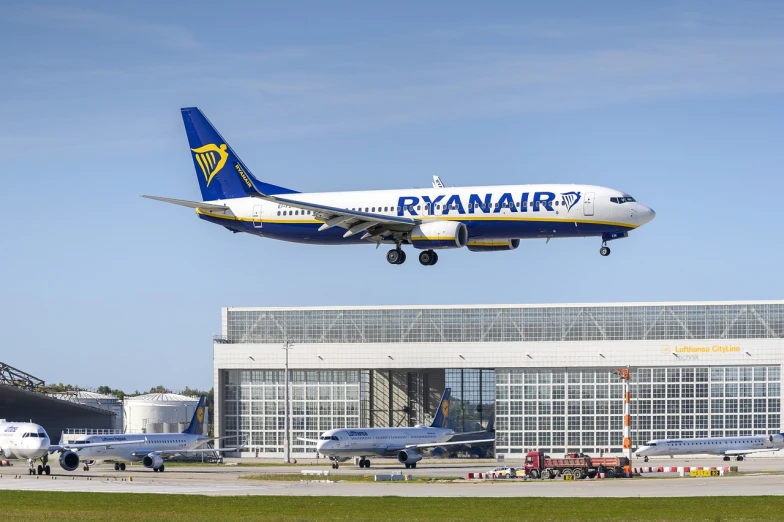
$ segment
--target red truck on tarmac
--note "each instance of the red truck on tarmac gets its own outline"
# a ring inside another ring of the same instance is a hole
[[[552,479],[562,475],[571,475],[576,479],[587,477],[592,478],[598,473],[604,472],[608,478],[622,477],[624,467],[629,465],[629,459],[625,457],[591,457],[581,454],[567,454],[567,458],[551,458],[540,451],[532,451],[527,453],[524,466],[525,474],[530,478],[539,478]]]

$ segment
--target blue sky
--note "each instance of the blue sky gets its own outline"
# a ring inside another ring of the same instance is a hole
[[[784,298],[781,274],[784,145],[784,11],[777,2],[546,2],[288,2],[284,3],[144,2],[0,3],[0,48],[4,49],[0,102],[0,151],[5,214],[0,261],[0,359],[50,381],[138,390],[161,384],[174,388],[212,386],[212,333],[219,333],[221,306],[527,303],[763,299]],[[510,253],[443,252],[435,270],[414,262],[392,267],[373,246],[313,247],[236,235],[197,219],[190,210],[141,199],[139,193],[198,200],[199,193],[178,108],[192,105],[201,107],[259,179],[305,191],[422,187],[437,173],[450,185],[568,182],[597,184],[625,190],[657,211],[656,220],[615,244],[609,259],[598,256],[599,240],[527,241]]]

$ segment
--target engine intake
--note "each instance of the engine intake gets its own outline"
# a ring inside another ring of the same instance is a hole
[[[510,239],[506,240],[472,240],[468,242],[467,247],[469,251],[476,252],[484,252],[507,251],[514,250],[518,248],[520,244],[520,239]]]
[[[156,454],[148,454],[142,458],[142,463],[145,468],[159,469],[163,464],[163,458]]]
[[[59,458],[59,463],[61,467],[65,470],[70,472],[75,470],[79,467],[80,461],[78,454],[72,451],[69,450],[62,452]]]
[[[784,443],[784,434],[777,434],[773,435],[770,435],[768,440],[772,443],[776,444],[780,444]]]
[[[424,249],[438,249],[461,248],[467,245],[468,239],[468,232],[467,227],[464,223],[452,221],[431,221],[415,226],[412,230],[409,237],[410,241],[415,248]]]
[[[399,462],[403,464],[413,464],[418,462],[423,459],[421,454],[413,450],[401,450],[397,456]]]

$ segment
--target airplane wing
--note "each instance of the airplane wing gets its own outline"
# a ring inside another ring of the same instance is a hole
[[[314,203],[307,203],[280,196],[267,194],[260,190],[252,177],[242,177],[247,187],[245,191],[248,196],[292,207],[311,211],[316,219],[325,223],[319,228],[320,232],[336,226],[348,229],[343,237],[349,237],[360,232],[365,232],[364,239],[380,242],[383,236],[395,231],[408,232],[418,223],[414,220],[406,217],[394,216],[352,210]]]
[[[297,437],[297,440],[313,443],[318,443],[319,441],[319,440],[303,438],[301,437]]]
[[[224,452],[241,450],[241,447],[237,447],[233,448],[218,448],[190,449],[160,450],[141,452],[135,452],[131,455],[135,457],[140,457],[151,454],[164,455],[183,454]]]
[[[313,203],[306,203],[276,196],[259,195],[258,198],[287,206],[312,211],[316,220],[325,222],[318,230],[323,231],[336,226],[347,229],[343,237],[349,237],[361,232],[367,232],[365,238],[380,238],[394,231],[405,232],[409,231],[418,223],[414,220],[406,217],[392,216],[368,212],[357,211]]]
[[[154,200],[165,202],[197,209],[200,209],[216,211],[223,211],[230,210],[228,206],[215,204],[204,202],[196,202],[185,200],[146,195],[141,195],[141,197]]]
[[[491,439],[486,439],[463,441],[447,442],[439,443],[417,444],[413,444],[404,446],[405,449],[416,449],[420,448],[441,447],[455,445],[465,445],[481,443],[492,442],[496,439],[490,438]]]
[[[50,445],[48,451],[50,453],[61,451],[77,451],[81,449],[99,447],[111,448],[116,446],[132,444],[141,444],[141,441],[136,440],[134,441],[121,441],[109,442],[95,443],[73,444],[75,443],[68,444]]]

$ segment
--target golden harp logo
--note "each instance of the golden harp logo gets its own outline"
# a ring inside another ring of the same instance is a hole
[[[204,420],[204,412],[203,408],[198,408],[197,413],[197,419],[199,423],[202,423]]]
[[[219,146],[215,144],[208,144],[198,148],[192,149],[196,159],[204,175],[208,187],[213,178],[224,166],[228,158],[227,145],[223,143]]]

